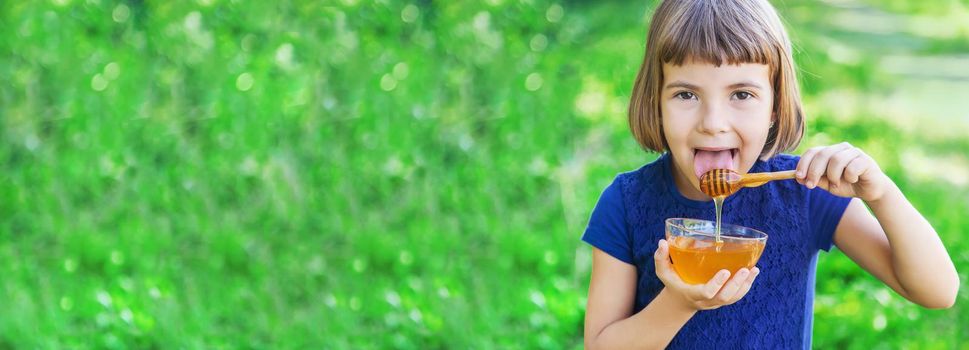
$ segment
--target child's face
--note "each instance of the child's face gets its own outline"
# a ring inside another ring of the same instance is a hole
[[[678,186],[685,196],[696,198],[707,198],[699,190],[699,177],[708,170],[716,168],[728,168],[744,174],[754,165],[765,145],[772,117],[773,91],[769,77],[769,66],[761,64],[722,65],[718,67],[712,64],[689,61],[680,66],[663,64],[664,79],[661,95],[661,106],[663,129],[676,168],[674,172]]]

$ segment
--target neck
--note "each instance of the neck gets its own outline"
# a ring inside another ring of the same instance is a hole
[[[701,191],[700,191],[687,176],[688,176],[676,166],[675,162],[670,162],[672,169],[672,176],[676,187],[682,196],[692,200],[703,201],[708,201],[713,199]]]

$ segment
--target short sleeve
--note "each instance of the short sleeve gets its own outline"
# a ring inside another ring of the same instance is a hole
[[[850,202],[851,198],[835,196],[826,190],[818,187],[809,190],[809,216],[810,228],[813,236],[817,238],[817,248],[828,252],[833,245],[833,236],[839,222],[847,206]]]
[[[628,228],[625,222],[625,211],[622,196],[622,185],[618,176],[602,193],[590,217],[589,223],[583,235],[582,240],[616,258],[629,264],[633,264],[631,241]]]

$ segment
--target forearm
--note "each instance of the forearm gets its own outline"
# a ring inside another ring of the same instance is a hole
[[[912,205],[893,182],[890,187],[879,200],[866,202],[885,232],[891,246],[893,270],[896,278],[909,299],[929,307],[948,307],[954,299],[958,289],[959,281],[955,268],[941,240],[931,225]]]
[[[697,311],[686,305],[683,299],[664,288],[643,310],[628,318],[611,324],[601,331],[599,335],[588,345],[588,349],[660,349],[665,348],[677,333]]]

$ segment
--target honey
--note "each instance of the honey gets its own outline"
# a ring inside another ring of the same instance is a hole
[[[753,268],[764,250],[766,242],[765,240],[747,240],[739,241],[728,239],[719,241],[699,239],[683,236],[668,237],[673,267],[682,280],[690,284],[705,284],[721,269],[729,270],[733,274],[742,268]]]

